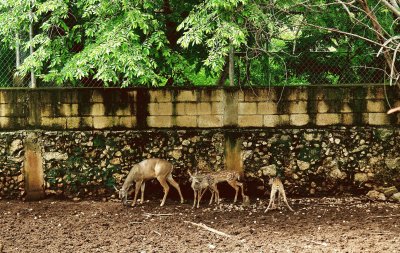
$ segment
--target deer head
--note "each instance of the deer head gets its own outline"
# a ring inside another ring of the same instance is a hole
[[[120,189],[118,189],[118,188],[114,186],[115,190],[118,192],[119,196],[119,197],[122,201],[123,205],[127,205],[127,197],[128,195],[126,190],[122,188]]]

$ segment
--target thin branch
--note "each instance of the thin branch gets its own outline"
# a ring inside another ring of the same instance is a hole
[[[382,3],[388,8],[398,17],[400,17],[400,11],[397,9],[398,7],[397,8],[387,1],[385,0],[381,0]]]
[[[206,224],[200,223],[196,223],[188,221],[184,221],[185,223],[189,223],[195,226],[201,227],[202,228],[206,230],[222,236],[230,238],[232,236],[230,235],[225,233],[212,228],[205,225]]]

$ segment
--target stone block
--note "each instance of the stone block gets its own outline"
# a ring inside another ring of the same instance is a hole
[[[255,102],[239,102],[238,107],[238,114],[241,115],[248,115],[257,114],[257,103]]]
[[[62,129],[66,129],[67,123],[67,118],[63,117],[42,117],[41,120],[41,125],[45,127],[48,127]]]
[[[197,116],[176,116],[176,126],[181,127],[197,127]]]
[[[353,111],[348,102],[344,102],[342,105],[340,112],[343,113],[349,113],[353,112]]]
[[[263,122],[264,126],[267,127],[274,127],[279,126],[286,125],[290,124],[290,116],[288,115],[264,115]]]
[[[386,95],[385,90],[383,86],[369,86],[367,89],[367,94],[365,98],[368,99],[385,99],[386,97]]]
[[[0,104],[0,117],[10,116],[11,114],[11,107],[10,109],[11,104]]]
[[[212,108],[210,101],[209,103],[205,102],[207,103],[197,103],[197,111],[198,115],[210,115],[211,113],[211,106]]]
[[[133,128],[137,126],[137,121],[136,116],[121,116],[123,117],[119,117],[119,124],[115,126],[117,126],[130,129],[131,128]]]
[[[187,103],[183,103],[180,102],[176,103],[175,104],[175,115],[186,115],[185,108],[185,104]]]
[[[388,125],[390,124],[390,120],[389,116],[385,113],[368,113],[368,124],[373,125]]]
[[[185,103],[185,114],[188,115],[198,115],[197,108],[197,104],[195,103]]]
[[[77,116],[78,114],[78,104],[63,104],[59,107],[60,109],[60,116]]]
[[[172,116],[148,116],[147,119],[147,124],[149,127],[162,128],[172,127]]]
[[[349,126],[354,124],[354,114],[352,113],[343,113],[342,116],[342,123],[343,125],[347,125]]]
[[[66,126],[67,129],[79,129],[80,127],[81,122],[81,118],[79,117],[67,117],[67,121]]]
[[[289,113],[292,114],[302,114],[307,113],[307,101],[291,101],[289,105]]]
[[[237,100],[237,101],[242,102],[246,101],[245,100],[245,96],[243,91],[241,90],[239,91],[237,91],[237,97],[238,95]]]
[[[310,120],[310,116],[307,114],[292,114],[288,117],[290,117],[290,125],[295,126],[304,126],[308,124]]]
[[[218,127],[222,127],[223,125],[223,116],[221,115],[201,115],[199,116],[198,117],[198,127],[205,128]]]
[[[308,99],[308,89],[306,88],[302,88],[298,87],[300,88],[290,88],[288,94],[286,98],[289,101],[307,101]]]
[[[257,114],[262,114],[266,115],[275,114],[279,113],[277,111],[278,107],[276,102],[270,101],[266,101],[268,102],[259,102],[257,105]]]
[[[6,91],[0,91],[0,104],[6,103],[6,101],[5,97]]]
[[[149,90],[150,100],[150,102],[160,103],[161,102],[172,102],[172,91],[170,90]]]
[[[329,109],[329,105],[324,101],[318,101],[317,106],[317,112],[320,113],[327,113]]]
[[[8,117],[0,117],[0,128],[8,128],[10,124],[10,118]]]
[[[249,102],[260,102],[271,101],[275,101],[279,98],[278,97],[276,88],[273,88],[269,89],[249,89],[243,90],[244,94],[244,101]]]
[[[118,122],[118,118],[111,117],[107,116],[96,116],[98,117],[93,117],[93,127],[96,129],[102,129],[111,128],[114,126],[115,122]]]
[[[148,106],[149,115],[155,115],[153,116],[162,115],[172,115],[173,109],[173,104],[169,102],[165,103],[149,103]]]
[[[105,115],[105,111],[106,109],[104,105],[105,104],[99,103],[95,103],[91,105],[91,109],[90,114],[92,116],[103,116]]]
[[[193,102],[197,101],[197,95],[196,91],[192,90],[180,90],[182,91],[178,91],[176,97],[176,101],[185,102]]]
[[[224,90],[219,89],[217,90],[213,90],[211,93],[211,101],[214,102],[219,102],[224,101]]]
[[[211,106],[211,114],[222,114],[220,115],[224,114],[225,104],[222,102],[213,102]]]
[[[341,123],[341,116],[340,114],[330,113],[318,113],[316,116],[316,125],[319,126],[336,125]]]
[[[238,118],[238,125],[241,127],[262,127],[263,125],[263,115],[239,115]]]
[[[383,100],[367,100],[367,112],[375,113],[376,112],[386,112],[386,108],[385,103]]]
[[[224,91],[220,89],[213,90],[209,89],[198,90],[198,95],[199,101],[206,102],[216,102],[223,101],[224,99]]]
[[[55,111],[52,105],[48,104],[43,104],[45,105],[42,105],[40,110],[41,112],[42,117],[51,117],[55,115]]]
[[[123,108],[119,108],[115,111],[115,115],[118,116],[134,116],[134,115],[131,110],[130,106],[127,106]]]
[[[101,94],[100,90],[93,90],[91,97],[90,102],[95,103],[103,103],[104,101],[104,99],[102,93]]]

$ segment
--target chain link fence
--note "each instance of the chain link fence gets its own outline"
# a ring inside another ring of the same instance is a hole
[[[235,83],[242,86],[249,85],[261,86],[276,85],[323,85],[330,84],[334,85],[347,84],[386,83],[387,74],[385,72],[385,62],[383,57],[379,58],[374,54],[358,54],[343,52],[304,52],[294,55],[279,53],[273,53],[247,62],[239,55],[235,57]],[[0,47],[0,87],[31,87],[30,75],[23,77],[16,75],[16,52],[6,47]],[[63,87],[104,87],[103,82],[87,77],[79,80],[73,84],[67,82],[61,85]],[[57,87],[61,86],[53,82],[45,82],[37,77],[37,87]],[[115,83],[107,86],[110,87],[120,87],[120,83]],[[174,83],[176,85],[182,85],[184,84]],[[216,84],[218,77],[215,77]]]

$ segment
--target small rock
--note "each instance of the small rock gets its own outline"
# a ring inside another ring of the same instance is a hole
[[[18,151],[23,149],[23,144],[22,140],[18,139],[17,139],[13,141],[12,142],[9,149],[9,153],[12,155],[16,153]]]
[[[55,160],[67,160],[69,155],[65,154],[58,152],[45,152],[43,156],[46,161]]]
[[[384,194],[379,192],[375,190],[372,190],[368,192],[366,196],[371,199],[373,200],[386,201],[386,198]]]
[[[385,163],[388,168],[392,170],[399,168],[400,168],[400,157],[396,157],[398,158],[391,159],[389,158],[385,159]]]
[[[392,195],[396,193],[398,193],[398,191],[396,187],[394,186],[390,186],[392,187],[383,188],[383,192],[386,197],[390,197]]]
[[[362,182],[360,183],[368,181],[368,175],[365,173],[355,173],[354,177],[354,181],[357,182]]]
[[[122,155],[121,151],[117,151],[115,154],[116,157],[121,157]]]
[[[393,194],[390,199],[399,203],[400,203],[400,192]]]
[[[74,200],[72,201],[78,202],[76,201],[80,201],[80,198],[76,197],[72,199]]]
[[[212,244],[208,244],[208,248],[213,250],[214,248],[215,250],[216,246]]]
[[[304,171],[310,168],[310,163],[304,161],[298,160],[297,159],[297,164],[300,169],[300,170]]]
[[[274,164],[270,164],[272,165],[265,166],[260,168],[261,171],[264,176],[268,176],[272,177],[276,176],[277,170],[277,166]]]

